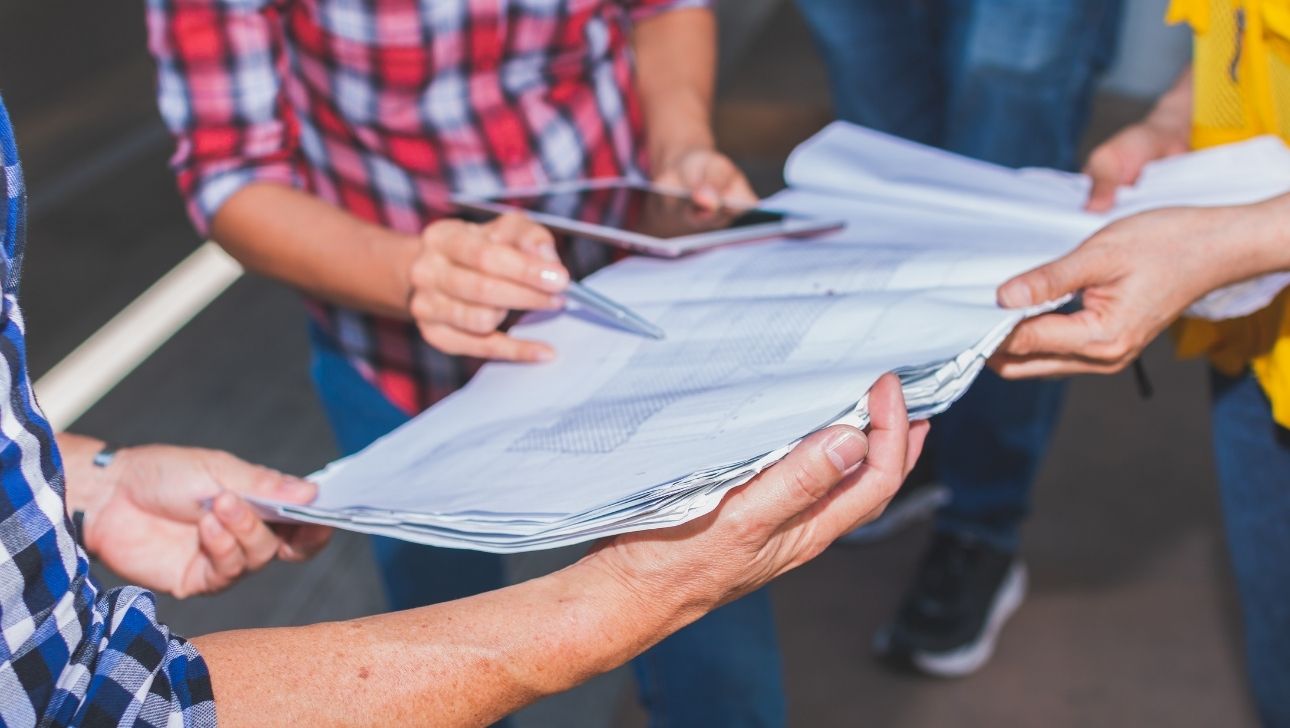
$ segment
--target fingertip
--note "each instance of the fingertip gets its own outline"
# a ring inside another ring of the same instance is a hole
[[[931,425],[929,420],[918,420],[910,423],[910,444],[913,458],[916,459],[926,438],[930,431]]]
[[[245,517],[245,507],[243,501],[232,493],[225,491],[216,496],[213,502],[213,510],[220,523],[227,526],[240,526]]]
[[[694,190],[691,196],[692,202],[705,211],[710,211],[718,209],[721,203],[720,197],[716,190],[709,185],[705,185]]]
[[[533,363],[545,363],[555,360],[557,355],[555,350],[548,345],[535,343],[525,348],[523,356],[524,360]]]
[[[870,397],[872,414],[872,404],[875,394],[880,401],[880,406],[883,411],[890,411],[894,418],[904,419],[906,415],[906,406],[902,386],[898,376],[889,372],[880,377],[871,391]]]
[[[214,513],[207,513],[200,518],[198,524],[199,535],[208,549],[219,551],[226,551],[230,549],[235,541],[232,536]]]
[[[908,427],[908,416],[902,387],[898,377],[889,373],[879,378],[870,389],[868,396],[869,414],[869,432],[871,437],[878,431],[900,431]]]
[[[537,278],[542,289],[550,293],[560,293],[567,289],[570,283],[570,277],[568,271],[562,266],[557,263],[543,266],[538,272]]]
[[[275,487],[274,494],[282,500],[302,504],[310,503],[316,498],[318,490],[317,485],[311,481],[283,475]]]
[[[289,561],[302,561],[311,557],[322,549],[330,541],[331,529],[321,526],[298,526],[289,537],[281,539],[278,553],[280,558]]]
[[[1108,211],[1115,205],[1115,196],[1113,192],[1109,193],[1100,193],[1096,190],[1090,196],[1085,207],[1086,211],[1094,213],[1103,213]]]

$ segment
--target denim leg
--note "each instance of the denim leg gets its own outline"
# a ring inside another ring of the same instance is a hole
[[[763,589],[719,609],[669,637],[633,661],[642,703],[649,713],[651,728],[775,728],[786,725],[786,705],[773,614],[768,591]]]
[[[836,117],[927,144],[939,144],[944,91],[936,58],[938,24],[928,0],[797,0],[798,8],[808,24],[827,67]]]
[[[1078,145],[1086,124],[1095,83],[1114,57],[1122,7],[1119,0],[943,0],[948,29],[941,56],[949,95],[945,118],[944,147],[955,152],[1012,167],[1043,166],[1074,169]]]
[[[1240,596],[1248,676],[1263,723],[1272,728],[1290,728],[1290,567],[1286,566],[1290,550],[1290,432],[1273,422],[1269,402],[1252,374],[1235,379],[1212,372],[1212,433],[1228,547]]]
[[[479,552],[431,547],[383,537],[372,537],[372,544],[390,608],[400,610],[457,599],[505,586],[503,566],[500,556]],[[408,416],[387,400],[375,387],[362,377],[339,351],[320,333],[314,331],[312,373],[316,388],[343,454],[354,453],[408,420]]]
[[[944,146],[951,151],[1005,165],[1074,167],[1077,146],[1085,125],[1094,84],[1113,56],[1121,9],[1119,0],[943,0],[947,29],[941,55],[950,94],[945,117]],[[933,423],[930,446],[938,476],[951,488],[952,500],[939,514],[938,528],[975,534],[1001,548],[1016,549],[1020,523],[1028,510],[1030,488],[1058,417],[1065,384],[1052,381],[1007,382],[985,371],[962,400]]]
[[[1045,380],[1009,382],[986,370],[957,404],[934,420],[931,431],[935,438],[930,449],[936,473],[950,490],[952,499],[937,515],[937,529],[976,536],[1002,550],[1015,551],[1018,545],[1020,524],[1029,510],[1029,491],[1060,410],[1065,383]]]

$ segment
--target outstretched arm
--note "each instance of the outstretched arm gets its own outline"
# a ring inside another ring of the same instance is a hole
[[[1006,307],[1023,307],[1057,299],[1069,293],[1082,292],[1082,310],[1072,314],[1051,313],[1021,323],[991,361],[991,366],[1007,379],[1119,372],[1190,305],[1215,289],[1266,273],[1290,269],[1290,194],[1256,204],[1230,207],[1162,209],[1139,214],[1108,225],[1067,256],[1008,281],[999,291],[999,302]]]
[[[559,692],[621,664],[712,609],[753,590],[820,553],[835,538],[881,511],[917,458],[926,424],[909,425],[895,377],[887,377],[876,386],[870,399],[874,422],[868,437],[849,427],[835,427],[808,438],[783,461],[728,496],[713,514],[672,529],[624,535],[604,543],[578,563],[552,575],[501,590],[450,603],[343,623],[216,634],[193,640],[210,667],[220,723],[227,726],[260,725],[266,715],[283,724],[326,725],[381,725],[428,722],[447,726],[486,725],[540,697]]]

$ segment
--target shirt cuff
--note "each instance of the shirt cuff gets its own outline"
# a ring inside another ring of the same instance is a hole
[[[209,235],[211,223],[216,213],[231,196],[249,184],[256,182],[272,182],[299,189],[304,187],[303,175],[288,162],[271,162],[241,166],[221,171],[208,171],[201,176],[188,200],[188,212],[199,234]]]
[[[640,22],[670,11],[694,8],[712,8],[712,0],[641,0],[632,4],[628,15],[633,22]]]

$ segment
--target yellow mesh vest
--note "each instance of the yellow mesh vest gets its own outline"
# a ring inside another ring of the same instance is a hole
[[[1194,99],[1192,143],[1197,148],[1233,142],[1263,134],[1276,134],[1290,142],[1290,0],[1172,0],[1167,17],[1168,22],[1186,22],[1194,29]],[[1290,291],[1286,291],[1264,310],[1245,318],[1215,323],[1184,319],[1176,329],[1181,356],[1208,355],[1216,369],[1235,376],[1249,366],[1271,401],[1275,421],[1290,428]]]

